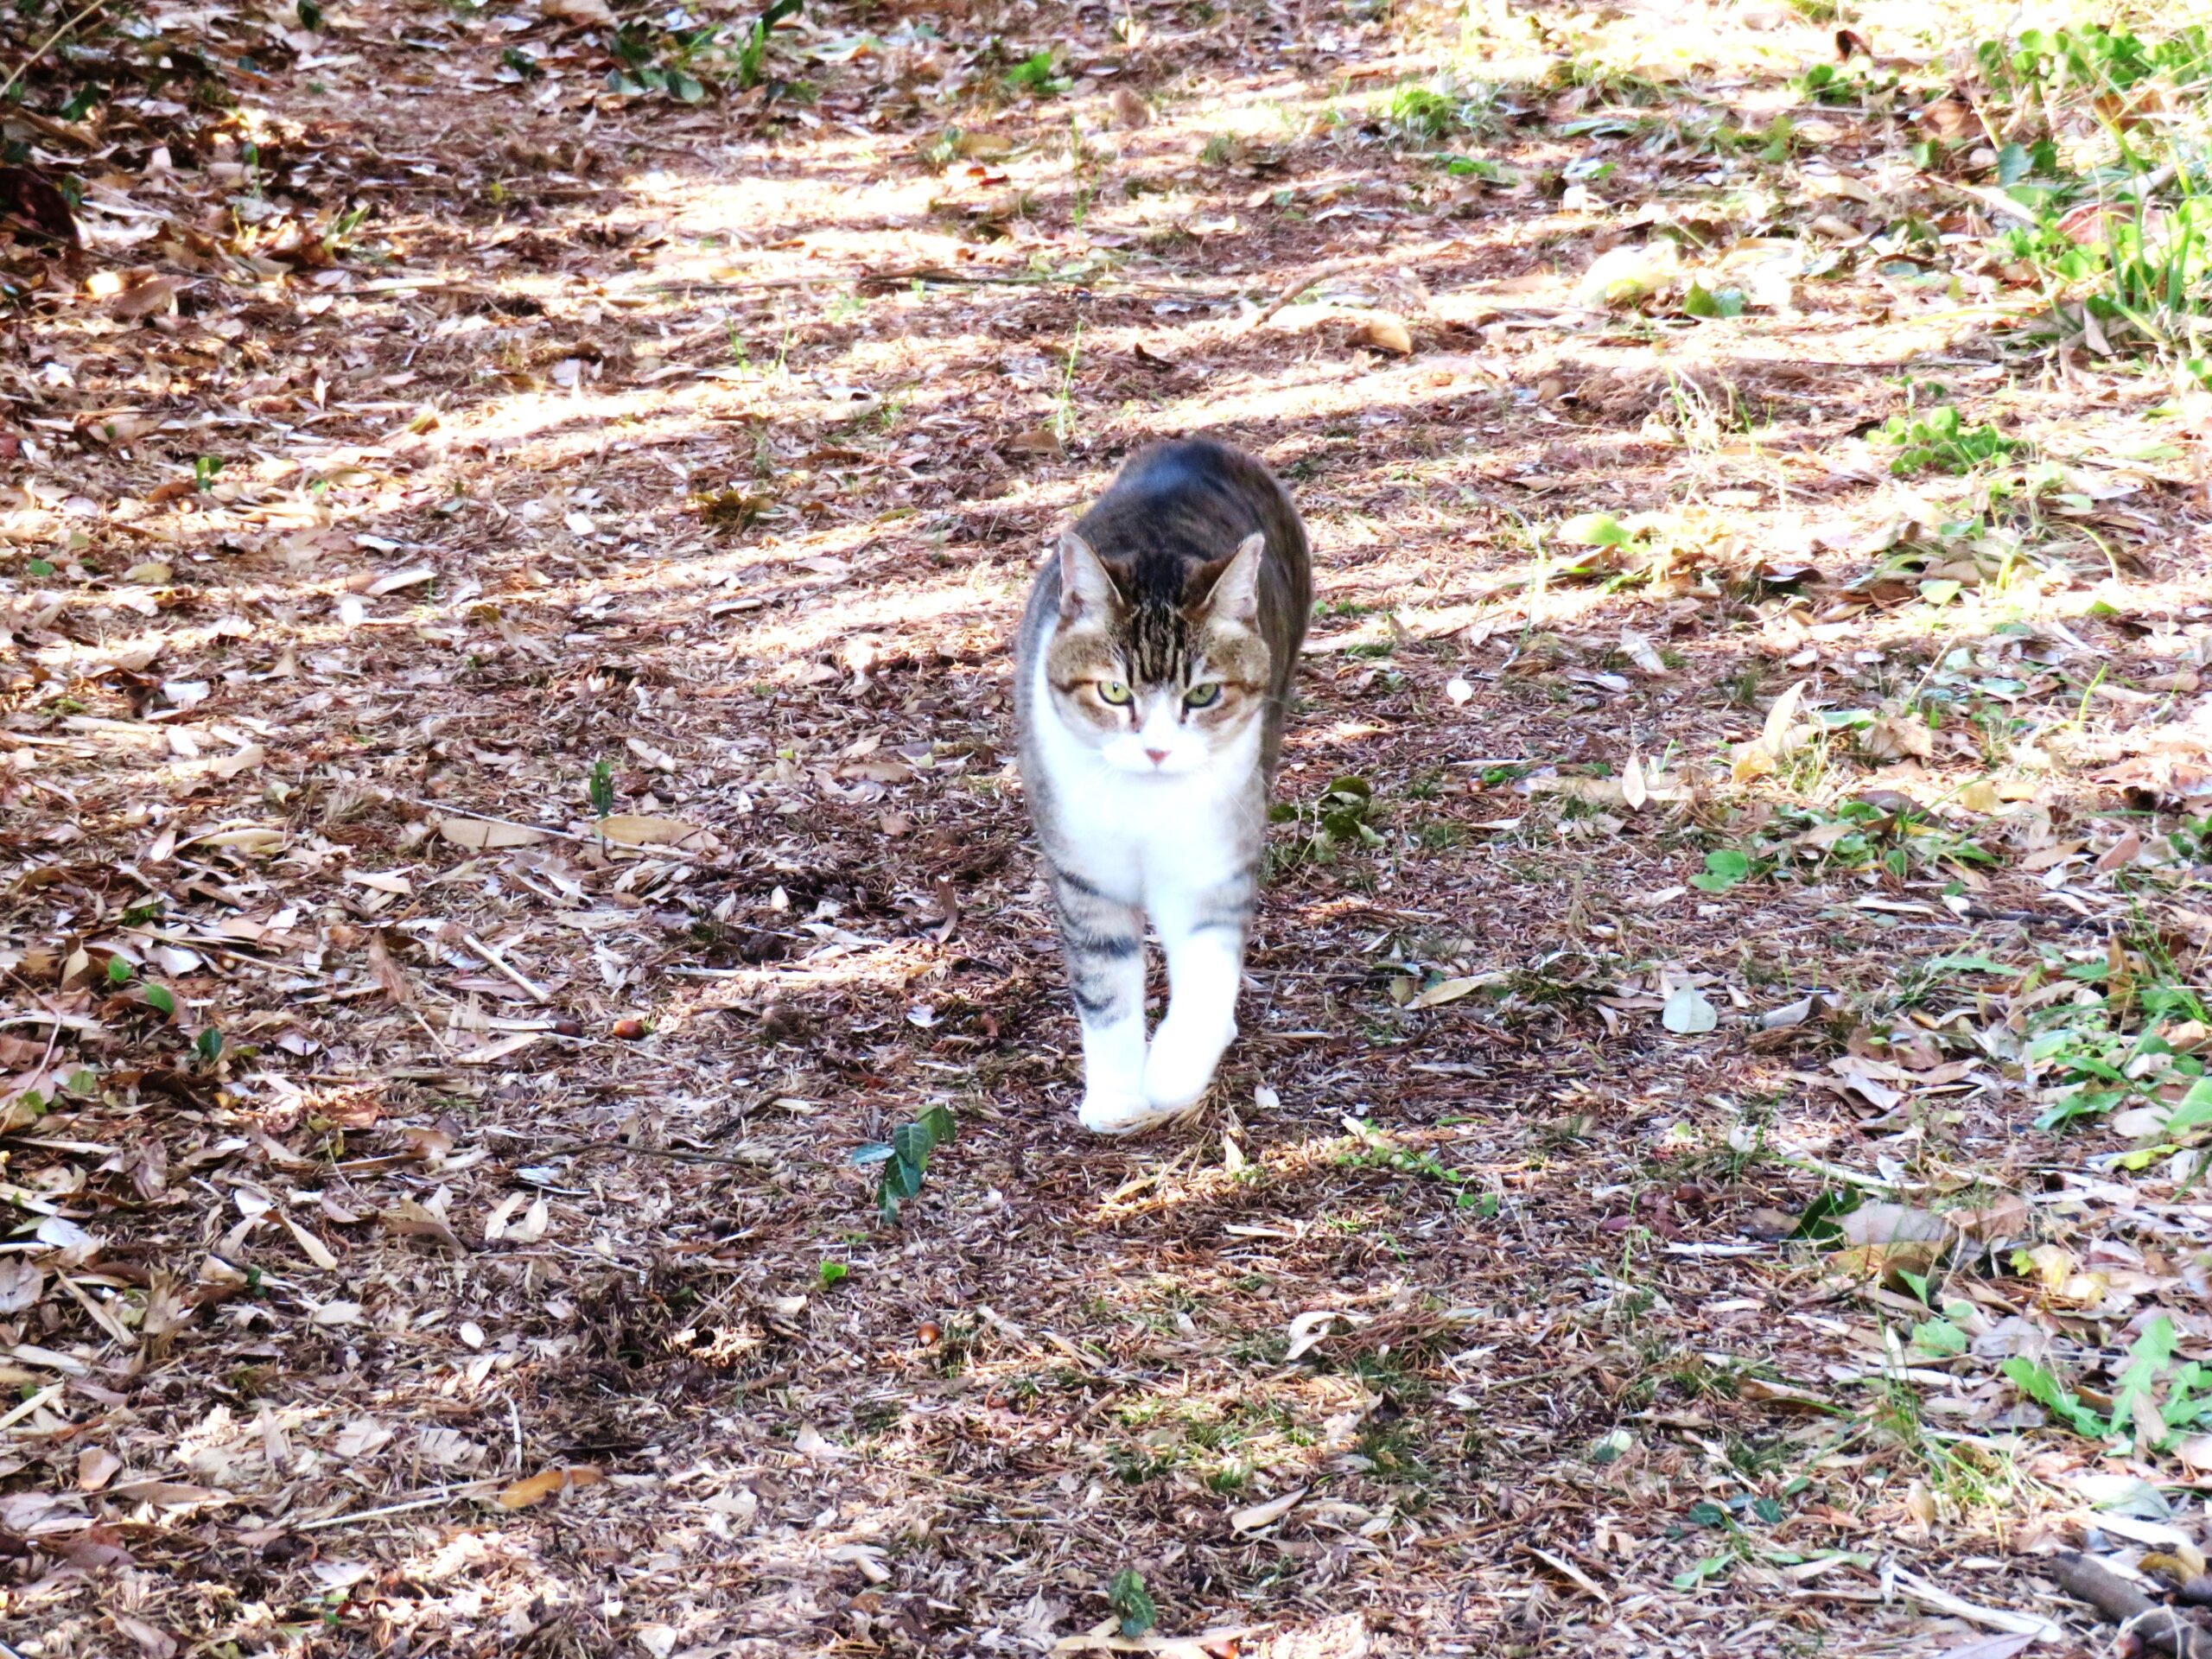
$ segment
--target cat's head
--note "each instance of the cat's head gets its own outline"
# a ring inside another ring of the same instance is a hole
[[[1193,567],[1166,561],[1108,562],[1072,530],[1064,532],[1058,552],[1062,593],[1060,612],[1045,656],[1046,678],[1063,724],[1115,770],[1138,775],[1173,775],[1204,770],[1246,734],[1261,715],[1269,684],[1271,658],[1257,625],[1257,582],[1265,538],[1255,531],[1226,557]]]

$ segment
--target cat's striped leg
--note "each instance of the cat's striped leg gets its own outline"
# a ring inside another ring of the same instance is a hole
[[[1146,1048],[1143,1007],[1145,982],[1141,913],[1069,872],[1054,872],[1052,881],[1065,965],[1082,1030],[1085,1095],[1078,1116],[1084,1127],[1103,1134],[1132,1133],[1159,1120],[1147,1106],[1143,1089]]]
[[[1241,986],[1243,950],[1256,898],[1256,862],[1219,881],[1187,891],[1166,890],[1154,896],[1151,913],[1161,937],[1169,973],[1170,999],[1167,1012],[1154,1038],[1144,1075],[1144,1096],[1155,1114],[1165,1118],[1192,1106],[1204,1095],[1224,1052],[1236,1035],[1235,1006]]]

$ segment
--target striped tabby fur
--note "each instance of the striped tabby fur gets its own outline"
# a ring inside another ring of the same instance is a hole
[[[1016,684],[1021,771],[1058,916],[1063,951],[1084,1036],[1085,1088],[1080,1121],[1099,1133],[1132,1133],[1180,1113],[1201,1097],[1235,1030],[1234,1008],[1257,887],[1269,785],[1279,757],[1290,685],[1311,605],[1310,554],[1302,524],[1281,485],[1252,457],[1222,443],[1194,439],[1155,446],[1132,458],[1038,575],[1020,628]],[[1143,1019],[1146,917],[1160,936],[1171,983],[1168,1010],[1147,1046]]]

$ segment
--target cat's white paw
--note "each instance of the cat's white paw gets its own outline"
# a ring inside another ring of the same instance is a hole
[[[1123,1135],[1135,1134],[1154,1127],[1174,1115],[1173,1111],[1158,1109],[1140,1093],[1087,1091],[1077,1115],[1083,1128],[1103,1135]]]
[[[1188,1109],[1200,1099],[1209,1085],[1223,1053],[1236,1033],[1233,1025],[1224,1033],[1199,1033],[1188,1027],[1178,1027],[1172,1018],[1163,1023],[1150,1048],[1144,1075],[1144,1091],[1152,1109],[1164,1117]]]

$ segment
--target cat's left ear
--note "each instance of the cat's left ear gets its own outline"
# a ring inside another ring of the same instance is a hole
[[[1207,567],[1209,572],[1218,569],[1201,607],[1216,618],[1248,625],[1255,621],[1257,614],[1257,582],[1265,545],[1265,534],[1255,531],[1243,540],[1234,555],[1218,565]]]
[[[1119,607],[1122,599],[1111,573],[1088,543],[1071,528],[1063,532],[1058,549],[1062,591],[1061,614],[1069,620],[1087,610],[1110,617]]]

